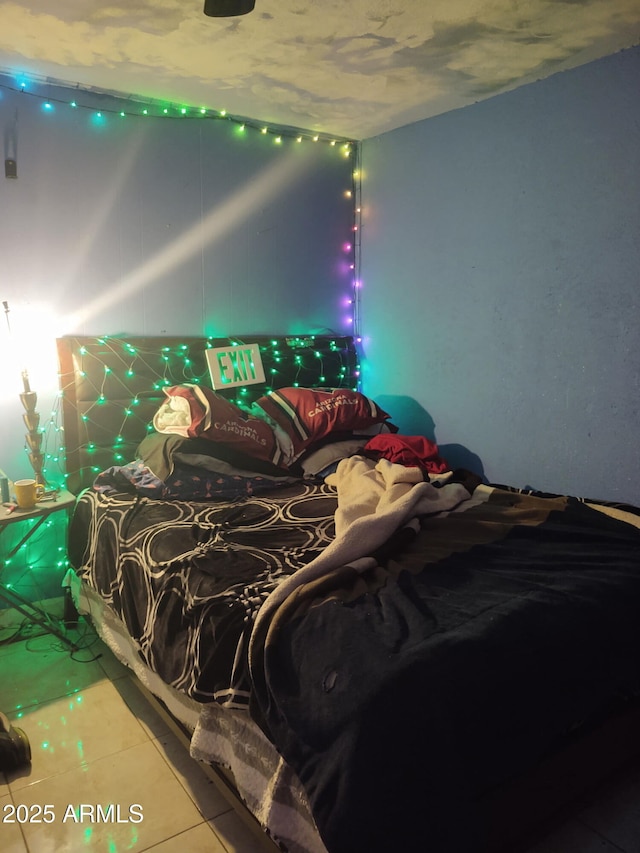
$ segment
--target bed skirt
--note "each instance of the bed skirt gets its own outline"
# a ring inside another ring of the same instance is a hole
[[[90,620],[102,640],[120,661],[132,671],[144,689],[161,702],[165,709],[189,736],[191,757],[214,769],[226,786],[233,785],[236,796],[277,846],[289,853],[328,853],[315,827],[306,795],[295,774],[245,711],[222,708],[215,703],[201,704],[166,684],[142,661],[137,648],[120,619],[91,588],[70,571],[63,584],[69,587],[78,612]]]

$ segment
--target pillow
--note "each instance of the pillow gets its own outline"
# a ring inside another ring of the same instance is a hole
[[[167,398],[153,418],[153,425],[157,432],[164,434],[175,434],[189,438],[202,438],[232,447],[249,456],[279,465],[283,462],[283,455],[273,430],[266,421],[251,416],[232,403],[208,388],[191,384],[163,388]]]
[[[301,456],[299,460],[299,465],[305,477],[314,477],[327,468],[343,459],[356,454],[361,451],[369,440],[369,436],[363,436],[326,443],[317,448],[312,448]]]
[[[374,424],[384,423],[389,417],[387,413],[377,407],[375,403],[361,393],[346,389],[324,390],[289,387],[276,390],[258,399],[256,403],[291,439],[293,446],[293,460],[297,459],[305,449],[332,433],[351,433]]]
[[[249,456],[235,447],[205,439],[197,438],[192,439],[173,434],[151,433],[142,440],[136,451],[136,458],[140,460],[162,481],[166,481],[173,471],[176,464],[202,468],[209,472],[248,476],[260,475],[275,478],[287,477],[289,473],[286,469],[274,465],[268,461]]]

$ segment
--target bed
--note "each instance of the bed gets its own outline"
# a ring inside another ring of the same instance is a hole
[[[246,806],[278,847],[296,853],[350,853],[419,848],[439,853],[504,849],[560,805],[638,750],[640,647],[640,511],[634,507],[485,483],[474,472],[451,469],[427,437],[400,435],[388,414],[359,390],[358,356],[352,338],[309,334],[301,337],[178,338],[68,337],[58,340],[68,486],[79,497],[68,535],[74,597],[109,645],[188,730],[193,758],[225,770]],[[227,382],[213,390],[212,350]],[[262,369],[255,376],[247,354],[258,353]],[[221,410],[236,424],[221,434]]]

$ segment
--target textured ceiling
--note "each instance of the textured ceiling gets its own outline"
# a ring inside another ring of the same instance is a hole
[[[21,73],[56,82],[184,105],[224,110],[236,116],[361,139],[474,102],[635,45],[640,41],[640,0],[361,0],[256,0],[255,11],[241,17],[213,18],[203,16],[203,0],[41,0],[0,1],[0,70],[6,73]]]

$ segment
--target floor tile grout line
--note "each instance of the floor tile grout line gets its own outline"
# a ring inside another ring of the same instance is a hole
[[[584,827],[612,846],[621,853],[635,853],[635,851],[627,851],[627,849],[622,847],[610,838],[591,825],[582,817],[576,816],[574,819]]]
[[[85,768],[94,761],[106,758],[117,754],[140,744],[132,744],[131,746],[117,749],[99,756],[90,761],[86,761],[79,765],[74,766],[62,771],[50,775],[14,790],[11,782],[7,782],[8,789],[12,794],[31,786],[67,773],[77,771]],[[155,740],[154,739],[131,709],[114,685],[115,690],[122,702],[129,716],[134,720],[144,737],[141,743]],[[75,693],[72,693],[51,699],[44,700],[33,706],[28,706],[28,710],[31,711],[62,700],[69,696],[77,695]],[[102,686],[106,683],[113,685],[113,680],[106,678],[99,682],[95,682],[77,691],[78,693]],[[3,774],[5,778],[7,774]]]
[[[18,822],[18,825],[23,843],[24,847],[24,853],[30,853],[30,849],[28,844],[22,823]],[[7,793],[13,806],[16,806],[15,798],[13,793],[8,787]],[[3,772],[1,775],[6,779],[6,774]]]
[[[164,750],[160,748],[161,738],[167,735],[162,735],[152,739],[152,743],[166,764],[173,775],[194,804],[204,821],[214,820],[222,815],[234,810],[232,806],[228,803],[225,805],[229,806],[223,811],[211,818],[208,818],[203,815],[199,805],[189,789],[186,785],[174,766],[167,756]],[[167,734],[175,738],[176,742],[181,745],[179,740],[170,730]],[[198,772],[200,772],[204,781],[208,781],[205,773],[198,768]],[[192,762],[196,760],[190,759]],[[213,782],[209,783],[213,786]]]
[[[15,790],[10,789],[11,797],[19,796],[20,792],[28,789],[35,790],[37,786],[43,783],[47,783],[54,779],[87,770],[93,764],[127,752],[134,749],[147,745],[150,739],[148,737],[147,741],[142,741],[101,755],[81,765],[71,767],[58,773],[54,773]]]
[[[122,682],[126,679],[132,682],[134,677],[127,671],[120,672],[114,669],[111,673],[99,663],[102,675],[99,679],[71,693],[66,693],[61,696],[44,699],[22,709],[29,712],[78,693],[87,691],[106,683],[111,683],[119,695],[128,717],[133,717],[144,734],[144,738],[140,743],[132,744],[97,757],[87,764],[114,756],[121,755],[150,741],[173,777],[179,784],[194,806],[200,819],[190,826],[156,841],[151,845],[144,848],[140,853],[146,853],[199,827],[206,824],[222,849],[228,853],[247,853],[248,847],[242,843],[238,845],[218,834],[216,822],[228,815],[236,813],[234,808],[229,805],[228,809],[207,819],[185,781],[189,775],[179,776],[180,760],[174,766],[161,741],[165,734],[154,735],[152,725],[142,723],[140,719],[146,719],[146,715],[142,711],[139,715],[118,689],[117,682]],[[574,813],[567,818],[574,821],[598,839],[610,846],[612,853],[640,853],[640,851],[621,846],[591,824],[588,815]],[[7,796],[14,805],[22,790],[13,791],[5,773],[0,770],[0,795]],[[25,853],[38,853],[31,850],[22,826],[19,827]],[[81,768],[75,767],[62,772],[67,773],[78,772]],[[174,736],[179,744],[181,740],[169,729],[166,734]],[[148,704],[150,712],[156,713],[153,706]],[[50,779],[61,774],[54,774],[45,778]],[[86,663],[82,661],[73,661],[77,664]],[[31,784],[38,785],[43,779]],[[201,774],[206,778],[206,772]]]
[[[71,692],[65,692],[59,695],[52,695],[28,705],[14,710],[14,713],[32,713],[76,694],[107,683],[112,684],[118,693],[128,716],[134,719],[144,735],[144,743],[151,742],[162,759],[168,771],[189,798],[197,812],[199,820],[182,832],[190,831],[201,825],[206,825],[223,850],[230,852],[228,847],[216,831],[214,822],[222,816],[234,811],[231,806],[210,818],[205,817],[198,805],[197,800],[190,794],[189,790],[168,757],[160,747],[160,736],[154,736],[152,728],[144,726],[133,709],[114,683],[130,676],[127,672],[112,673],[98,661],[101,674],[100,679]],[[6,792],[13,804],[23,789],[13,790],[4,773],[1,773],[0,779],[5,780],[7,786]],[[133,745],[97,757],[94,761],[100,760],[122,754],[142,744],[131,744]],[[21,836],[25,853],[30,853],[29,844],[21,826]],[[53,774],[30,784],[26,787],[36,786],[61,774]],[[74,774],[80,770],[80,766],[67,768],[62,774]],[[154,847],[175,836],[171,835],[166,838],[155,842]],[[46,652],[57,651],[48,647],[41,650],[33,650],[36,654],[41,651]],[[24,647],[16,652],[33,651]],[[71,658],[74,664],[82,664],[86,661],[76,661]],[[92,760],[86,764],[93,764]]]
[[[178,837],[199,827],[208,822],[204,819],[180,831],[180,832],[169,835],[138,852],[141,853],[147,853],[147,851],[153,851],[153,849],[170,840]]]

